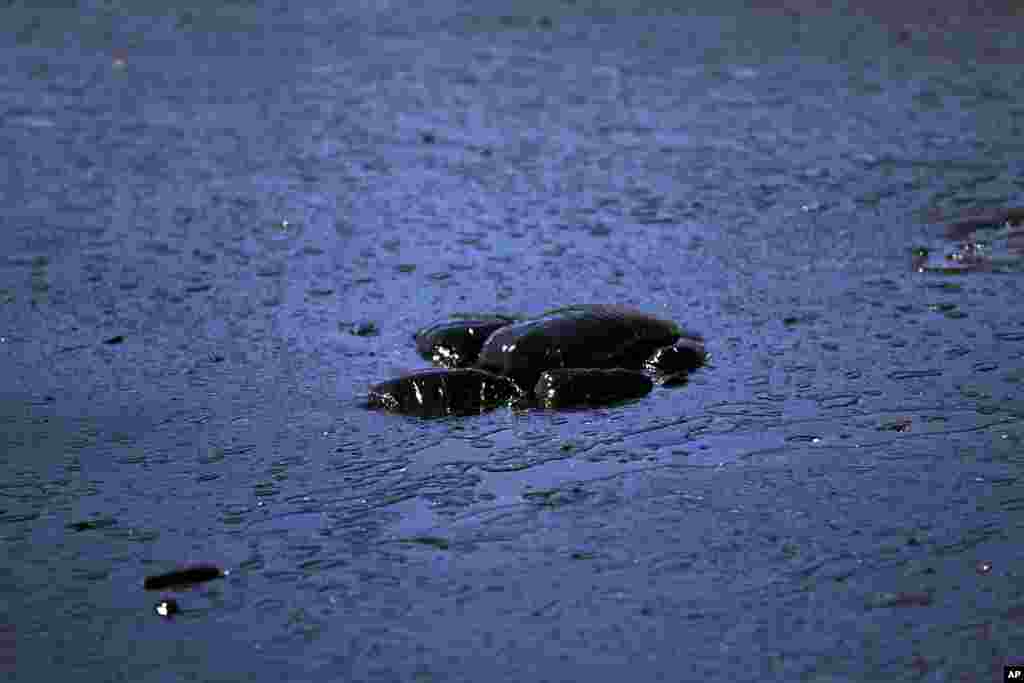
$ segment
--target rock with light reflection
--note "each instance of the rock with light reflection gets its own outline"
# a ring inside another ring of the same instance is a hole
[[[431,325],[416,334],[417,348],[426,359],[450,369],[421,371],[370,387],[369,406],[394,412],[425,417],[475,414],[500,406],[559,408],[608,405],[643,397],[657,384],[682,386],[688,373],[703,365],[707,357],[702,337],[673,323],[629,307],[617,305],[573,305],[520,321],[504,316],[460,316]]]
[[[431,369],[418,372],[375,385],[369,389],[369,406],[399,413],[430,418],[473,414],[490,410],[520,398],[522,393],[518,386],[507,378],[476,369]]]

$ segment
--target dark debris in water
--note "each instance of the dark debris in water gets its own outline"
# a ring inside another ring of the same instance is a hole
[[[442,537],[426,535],[423,535],[400,539],[397,541],[404,544],[422,545],[441,550],[448,550],[450,547],[450,541]]]
[[[820,314],[813,312],[805,312],[799,315],[794,315],[788,316],[783,319],[783,324],[787,327],[792,327],[799,324],[815,323],[820,318]]]
[[[373,321],[357,321],[357,322],[346,324],[351,335],[364,337],[377,336],[380,332],[378,326]]]
[[[573,486],[566,488],[540,489],[527,491],[522,494],[522,498],[526,501],[545,508],[555,508],[579,502],[589,497],[592,494],[582,487]]]
[[[116,525],[116,520],[112,518],[102,518],[104,519],[99,519],[77,522],[68,524],[66,528],[78,532],[106,528]]]
[[[912,426],[912,418],[900,418],[891,421],[887,421],[878,427],[878,431],[884,431],[907,432],[911,430]]]
[[[899,592],[895,593],[883,592],[870,595],[865,605],[870,609],[896,607],[930,606],[933,601],[933,594],[929,591],[918,591],[916,592]]]
[[[147,577],[144,582],[144,590],[161,590],[171,588],[181,588],[223,577],[228,573],[213,565],[194,565],[163,574]]]

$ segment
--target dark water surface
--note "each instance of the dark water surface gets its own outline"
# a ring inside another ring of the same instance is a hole
[[[993,4],[910,17],[857,6],[841,12],[744,6],[732,0],[674,9],[668,4],[389,2],[254,4],[58,4],[0,7],[0,212],[0,576],[0,666],[17,680],[262,681],[698,680],[703,681],[994,681],[1007,661],[1024,661],[1024,325],[1020,263],[1004,244],[996,272],[915,272],[912,249],[944,254],[943,221],[1024,204],[1024,18]],[[583,301],[631,304],[705,333],[713,361],[687,384],[617,408],[559,413],[498,411],[478,417],[426,422],[362,409],[367,385],[421,366],[410,337],[418,327],[457,311],[531,313]],[[144,578],[190,564],[216,563],[231,573],[185,591],[143,591]],[[163,597],[175,598],[182,613],[164,620],[152,608]]]

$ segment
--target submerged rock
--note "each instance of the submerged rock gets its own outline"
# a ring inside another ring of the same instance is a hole
[[[415,373],[375,385],[369,389],[369,407],[422,417],[437,417],[474,414],[509,403],[520,397],[522,393],[517,385],[507,378],[476,369],[432,369]]]

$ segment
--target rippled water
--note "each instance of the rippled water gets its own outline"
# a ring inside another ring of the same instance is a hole
[[[1013,227],[995,225],[963,242],[946,238],[950,221],[1023,205],[1019,35],[997,13],[968,32],[928,19],[836,15],[717,6],[684,12],[647,4],[632,11],[582,3],[495,8],[442,2],[424,11],[389,5],[266,7],[240,3],[120,16],[108,9],[8,8],[0,71],[3,233],[0,266],[0,523],[5,551],[0,665],[23,681],[61,674],[107,680],[480,680],[579,680],[595,672],[677,680],[989,680],[1024,649],[1021,561],[1024,322],[1019,319],[1020,256]],[[364,410],[367,385],[422,366],[410,338],[417,328],[459,310],[526,314],[583,301],[627,303],[704,333],[712,361],[688,382],[614,409],[496,413],[427,422]],[[143,591],[144,577],[204,562],[230,569],[227,577],[175,592]],[[981,241],[994,268],[950,268]],[[165,620],[152,607],[172,596],[183,611]]]

